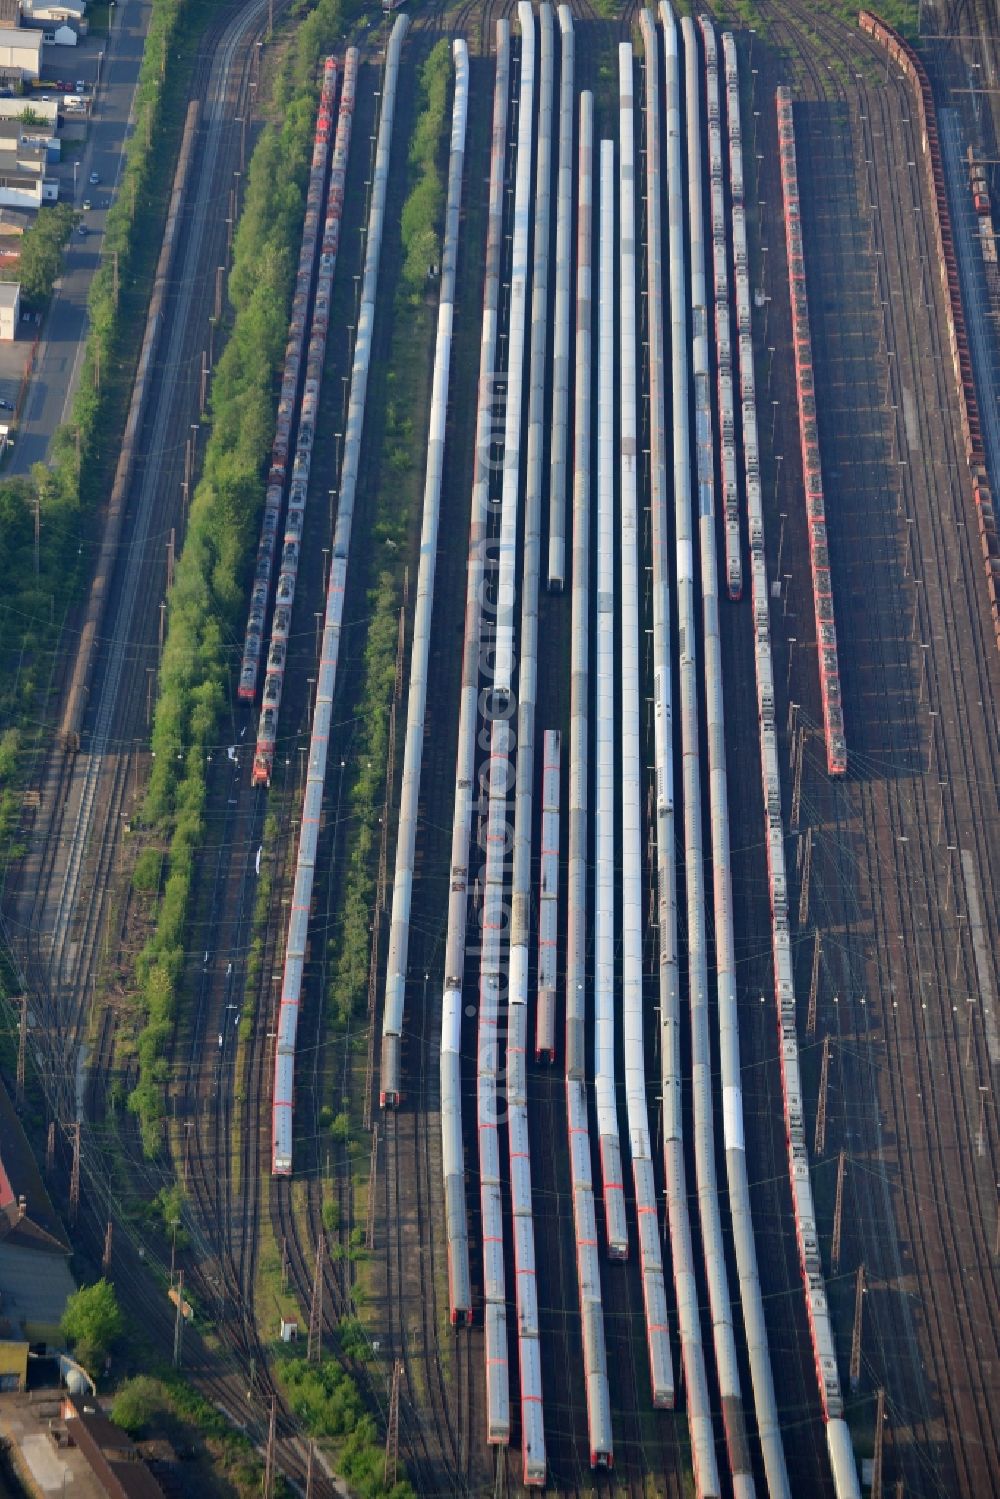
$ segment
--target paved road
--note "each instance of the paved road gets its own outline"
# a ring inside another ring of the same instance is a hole
[[[87,325],[86,305],[90,281],[99,264],[106,212],[123,167],[125,146],[131,132],[131,113],[151,8],[150,0],[118,0],[111,35],[104,45],[100,86],[86,145],[77,176],[76,201],[92,200],[94,207],[83,216],[89,233],[84,237],[75,232],[66,253],[65,269],[44,325],[36,366],[7,473],[28,474],[34,463],[45,460],[53,432],[68,416],[82,358]],[[81,76],[93,77],[96,64],[78,64]],[[90,173],[98,172],[101,183],[91,188]]]

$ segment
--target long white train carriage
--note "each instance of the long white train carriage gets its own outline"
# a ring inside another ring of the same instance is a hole
[[[637,1215],[637,1225],[652,1400],[656,1408],[672,1408],[674,1401],[674,1382],[646,1090],[643,985],[643,906],[642,767],[640,708],[640,605],[638,473],[639,459],[637,383],[636,187],[633,58],[631,43],[619,45],[620,212],[619,217],[620,313],[620,446],[621,710],[619,737],[622,820],[622,996],[626,1108]]]
[[[661,222],[661,81],[659,38],[653,14],[645,8],[639,13],[646,61],[646,102],[647,268],[650,364],[650,483],[653,603],[654,741],[657,917],[664,1160],[668,1224],[695,1488],[701,1499],[720,1493],[691,1231],[683,1135],[682,1093],[685,1071],[681,1052],[671,675],[670,670],[670,577],[667,559],[668,501],[666,414],[666,339]],[[666,104],[663,114],[668,174],[677,185],[681,180],[680,109],[676,29],[671,14],[663,15],[666,62]],[[670,264],[670,317],[683,317],[683,261]],[[680,190],[668,195],[671,234],[679,240],[684,232]]]
[[[691,223],[691,285],[695,328],[692,367],[695,383],[699,524],[709,803],[720,1071],[723,1103],[724,1150],[731,1212],[732,1232],[754,1403],[770,1499],[791,1499],[776,1402],[754,1239],[744,1144],[715,506],[714,435],[707,322],[708,283],[706,274],[700,111],[690,112],[690,105],[697,102],[697,69],[689,71],[689,209]],[[714,29],[703,14],[700,31],[708,44],[705,58],[715,55]],[[721,137],[708,158],[721,164]],[[694,30],[685,32],[686,43],[697,49]],[[709,128],[712,127],[712,99],[708,96]],[[689,56],[689,65],[696,64],[696,56]]]
[[[517,750],[511,873],[511,900],[507,1059],[508,1135],[514,1246],[523,1482],[530,1488],[545,1485],[547,1465],[543,1412],[527,1099],[528,974],[531,890],[534,760],[542,503],[542,475],[552,158],[554,52],[552,7],[543,0],[538,13],[539,38],[537,156],[534,194],[534,241],[531,292],[524,523],[516,735]]]
[[[572,256],[574,70],[575,64],[575,41],[572,14],[567,4],[559,4],[558,11],[561,33],[559,129],[554,325],[553,373],[549,502],[548,588],[560,593],[565,585],[566,541],[567,458],[569,450],[569,405],[571,316],[570,303]]]
[[[477,1099],[481,1203],[484,1240],[484,1291],[486,1304],[487,1442],[506,1445],[511,1439],[511,1421],[506,1332],[506,1296],[498,1134],[499,1078],[505,1065],[501,1036],[507,1029],[506,1068],[509,1090],[518,1084],[510,1075],[524,1049],[524,1004],[502,1006],[504,936],[507,930],[506,877],[512,738],[510,720],[503,711],[492,718],[487,771],[486,856],[484,864],[479,1019],[477,1041]],[[526,301],[529,289],[528,253],[532,210],[536,24],[531,5],[522,0],[517,9],[521,40],[511,299],[497,618],[491,689],[494,703],[508,699],[513,661],[514,557],[520,477]],[[521,1177],[511,1185],[515,1216],[524,1191]],[[485,1241],[496,1233],[498,1247],[488,1260]],[[530,1174],[527,1201],[530,1212]]]
[[[616,1090],[615,1041],[615,812],[617,789],[615,758],[615,581],[614,432],[616,344],[615,329],[615,265],[617,257],[615,199],[615,148],[612,140],[600,141],[598,380],[598,441],[596,598],[595,807],[594,1067],[601,1171],[608,1252],[613,1259],[627,1259],[628,1247]]]
[[[593,95],[585,90],[580,97],[576,294],[575,307],[575,405],[573,482],[571,700],[567,906],[566,1020],[564,1045],[568,1133],[579,1300],[582,1333],[591,1467],[611,1467],[614,1461],[605,1331],[595,1213],[585,1069],[585,997],[588,983],[587,958],[588,754],[590,586],[591,450],[594,138]]]
[[[557,730],[546,730],[543,739],[541,849],[540,854],[539,918],[535,1052],[536,1061],[554,1062],[556,1048],[557,956],[559,918],[560,798],[561,759],[561,733]]]
[[[429,419],[422,524],[410,667],[384,1003],[380,1093],[383,1106],[398,1103],[412,894],[423,755],[442,483],[443,479],[456,276],[468,106],[468,52],[463,40],[453,42],[455,81],[435,353]],[[447,1041],[457,1045],[454,1016],[449,1015]]]
[[[275,1055],[272,1101],[272,1174],[291,1175],[293,1163],[293,1134],[295,1046],[314,872],[316,841],[326,768],[343,617],[344,598],[370,357],[400,54],[409,21],[404,14],[395,21],[387,48],[366,247],[361,306],[354,357],[341,479],[341,494],[334,539],[310,740],[303,821],[300,830],[292,911],[290,916]]]
[[[470,844],[473,815],[477,799],[474,781],[479,701],[479,677],[486,539],[488,526],[489,454],[493,400],[492,376],[497,345],[505,152],[510,66],[509,22],[497,21],[496,61],[475,462],[471,499],[464,646],[455,783],[441,1046],[442,1149],[448,1251],[450,1321],[472,1320],[472,1296],[462,1134],[461,1041],[463,979],[468,915]]]
[[[702,823],[693,506],[696,497],[700,509],[702,476],[693,468],[688,427],[692,386],[685,276],[687,260],[680,150],[672,150],[670,111],[679,110],[681,84],[676,61],[676,23],[667,0],[660,4],[667,41],[668,177],[673,385],[676,568],[679,644],[684,846],[692,1054],[694,1152],[704,1261],[723,1419],[734,1493],[749,1496],[753,1488],[722,1233],[715,1162]],[[680,25],[684,41],[689,177],[700,170],[700,160],[692,162],[691,120],[698,114],[698,76],[693,24],[686,16]],[[704,302],[699,320],[696,308],[692,323],[695,340],[704,337]],[[692,235],[700,231],[689,216],[688,229]]]
[[[507,352],[508,356],[495,637],[494,690],[501,697],[510,696],[513,680],[518,515],[521,487],[523,404],[527,323],[530,305],[531,271],[529,256],[534,178],[533,165],[535,72],[535,21],[529,0],[519,0],[518,17],[521,34],[521,60],[518,99],[518,121]]]

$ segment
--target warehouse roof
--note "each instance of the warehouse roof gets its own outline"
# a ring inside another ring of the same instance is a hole
[[[71,1398],[63,1406],[68,1434],[87,1460],[106,1493],[117,1499],[163,1499],[163,1490],[145,1464],[139,1451],[129,1436],[93,1407]]]
[[[0,1242],[14,1243],[66,1254],[70,1248],[67,1238],[47,1192],[35,1158],[9,1095],[0,1082]],[[7,296],[13,288],[8,285]]]

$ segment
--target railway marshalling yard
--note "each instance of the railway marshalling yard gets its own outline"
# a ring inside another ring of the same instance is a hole
[[[125,548],[98,654],[80,751],[37,766],[40,808],[7,922],[29,989],[39,995],[38,1029],[87,1037],[80,1230],[100,1243],[129,1191],[185,1186],[181,1259],[211,1335],[185,1334],[187,1373],[264,1441],[275,1391],[278,1465],[302,1481],[307,1447],[267,1360],[279,1316],[293,1317],[356,1375],[382,1434],[398,1420],[399,1459],[418,1493],[499,1494],[522,1484],[521,1371],[515,1298],[524,1249],[505,1213],[510,1445],[488,1443],[478,1122],[480,914],[489,876],[471,856],[460,1076],[472,1323],[454,1325],[443,1195],[441,1043],[498,27],[511,23],[511,91],[506,119],[498,298],[499,369],[511,348],[522,40],[516,6],[488,2],[414,10],[401,55],[368,385],[298,1043],[292,1177],[271,1176],[272,1076],[389,22],[362,37],[353,136],[273,784],[250,785],[258,707],[238,704],[240,641],[233,643],[232,710],[210,772],[206,844],[189,917],[183,1005],[164,1072],[165,1144],[158,1160],[144,1160],[131,1117],[118,1104],[136,1082],[129,961],[154,916],[130,884],[135,852],[123,829],[150,773],[146,666],[155,668],[165,557]],[[750,25],[716,6],[715,31],[735,36],[742,126],[760,497],[803,1117],[823,1274],[846,1417],[856,1459],[875,1457],[882,1493],[971,1496],[998,1492],[1000,1370],[997,1063],[999,664],[936,249],[916,90],[883,46],[811,0],[756,3]],[[678,1326],[674,1224],[667,1226],[654,714],[654,289],[648,272],[650,84],[634,4],[610,21],[583,3],[572,4],[576,99],[594,93],[596,182],[599,141],[619,147],[619,43],[633,43],[635,166],[640,958],[647,1110],[675,1380],[675,1410],[653,1409],[640,1269],[630,1107],[621,1170],[631,1251],[625,1264],[604,1253],[603,1134],[593,1086],[598,1068],[589,993],[585,1064],[614,1468],[591,1467],[563,1028],[568,931],[559,916],[556,1057],[535,1062],[542,733],[562,731],[560,905],[565,906],[571,749],[573,565],[561,593],[544,588],[554,394],[555,255],[548,268],[525,1098],[547,1482],[551,1493],[714,1493],[701,1463],[692,1470],[691,1377]],[[761,784],[759,601],[753,594],[743,443],[738,480],[743,597],[732,601],[718,565],[743,1146],[786,1482],[792,1494],[834,1494],[790,1182],[773,954],[773,864]],[[470,49],[461,212],[397,1107],[380,1107],[380,1055],[434,339],[393,339],[417,69],[441,37]],[[677,524],[671,486],[666,507],[686,1180],[712,1445],[724,1492],[746,1492],[704,1268],[701,1161],[695,1157],[688,966],[695,942],[682,767],[693,722],[708,763],[712,708],[699,677],[697,708],[684,724]],[[363,718],[369,617],[382,560],[379,497],[393,484],[411,499],[395,676],[381,702],[390,781],[378,788],[368,858],[375,878],[369,941],[356,1014],[336,1024],[324,999],[333,981],[349,868],[358,855],[359,758],[374,754]],[[789,85],[793,98],[804,263],[848,774],[830,775],[820,682],[774,90]],[[225,227],[207,219],[241,146],[239,128],[222,135],[188,187],[188,222],[205,214],[203,262],[175,269],[166,322],[177,330],[162,377],[177,431],[198,420],[194,374]],[[723,908],[711,905],[714,878],[705,775],[711,1117],[749,1481],[767,1491],[736,1264],[722,1142],[732,1155],[732,1090],[721,1074],[716,990]],[[613,885],[613,1055],[625,1121],[628,838],[617,845]],[[594,188],[591,603],[598,603],[601,194]],[[975,64],[995,77],[998,36],[985,7],[924,5],[926,31],[968,33]],[[126,1302],[138,1306],[148,1266],[171,1258],[167,1247],[123,1223],[110,1269]],[[132,488],[136,528],[143,484],[182,545],[181,464],[159,479],[147,457]],[[660,58],[662,301],[669,349],[668,75]],[[613,325],[612,493],[628,426],[623,324]],[[627,682],[596,703],[600,648],[590,619],[591,775],[598,723],[627,719]],[[716,535],[724,557],[719,352],[709,317]],[[588,845],[586,983],[598,989],[597,848]],[[576,339],[570,339],[567,537],[571,539]],[[526,467],[520,472],[515,622],[523,601]],[[402,425],[417,433],[415,477],[392,465]],[[665,386],[666,475],[675,478],[671,380]],[[704,665],[704,582],[694,592],[699,672]],[[577,329],[575,141],[571,327]],[[955,221],[967,212],[967,181],[948,182]],[[612,822],[634,803],[618,766]],[[228,110],[242,112],[249,73],[233,77]],[[103,721],[100,682],[126,671]],[[703,121],[705,224],[710,224],[709,137]],[[169,1349],[173,1308],[149,1314]],[[920,53],[947,81],[955,59]],[[629,671],[619,612],[613,658]],[[489,764],[490,733],[476,749],[476,776]],[[698,32],[701,109],[705,109],[704,41]],[[616,580],[625,533],[615,511]]]

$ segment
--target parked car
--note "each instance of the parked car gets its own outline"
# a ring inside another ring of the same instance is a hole
[[[94,186],[100,184],[100,175],[95,171],[90,173],[89,179],[90,185]]]
[[[82,222],[77,225],[77,232],[79,236],[86,237],[88,232],[87,226]]]
[[[0,399],[0,410],[11,411],[15,409],[13,402],[5,399]]]

